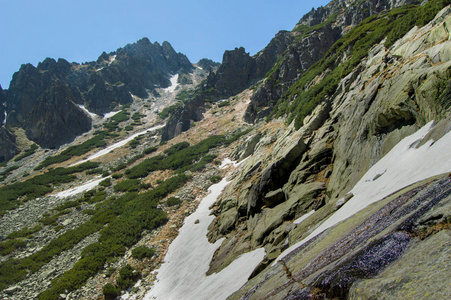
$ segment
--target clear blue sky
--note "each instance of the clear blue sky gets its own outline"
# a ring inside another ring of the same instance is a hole
[[[147,36],[151,42],[169,41],[176,51],[186,54],[193,64],[202,58],[209,58],[221,63],[223,51],[242,46],[253,55],[266,46],[274,35],[280,30],[291,30],[302,16],[313,8],[328,4],[329,0],[310,1],[298,0],[230,0],[226,1],[204,0],[123,0],[0,0],[0,84],[4,89],[8,88],[13,73],[19,70],[21,64],[28,63],[35,65],[47,57],[64,58],[71,62],[81,63],[95,60],[104,51],[108,53]]]

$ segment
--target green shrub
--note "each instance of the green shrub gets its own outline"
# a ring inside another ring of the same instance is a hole
[[[113,116],[111,118],[112,121],[119,123],[129,120],[130,116],[130,113],[124,110],[121,111],[117,113]]]
[[[105,300],[112,300],[116,298],[116,297],[120,295],[120,290],[116,287],[110,283],[107,283],[107,284],[103,286],[102,291],[105,298]]]
[[[155,254],[155,250],[151,248],[149,248],[145,246],[139,246],[132,250],[132,257],[136,258],[137,259],[141,259],[151,257]]]
[[[32,228],[28,228],[28,227],[14,232],[10,233],[7,238],[9,239],[22,238],[20,237],[26,238],[30,237],[33,234],[41,230],[42,228],[42,226],[41,225],[37,225]]]
[[[57,224],[56,220],[57,221],[59,217],[58,213],[53,215],[46,215],[38,221],[40,222],[44,225],[52,225],[56,226]]]
[[[71,201],[67,201],[62,204],[58,206],[51,210],[54,211],[61,211],[65,210],[69,208],[75,207],[80,205],[80,201],[78,200],[75,200]]]
[[[191,145],[186,141],[185,141],[175,144],[169,148],[164,151],[167,155],[172,155],[181,150],[189,147]]]
[[[19,166],[12,166],[4,170],[0,173],[0,176],[7,176],[15,170],[19,168]]]
[[[228,101],[222,101],[218,103],[218,107],[220,108],[222,107],[229,106],[231,104],[230,101],[226,100]]]
[[[140,117],[143,117],[146,115],[143,115],[138,112],[137,112],[133,114],[131,118],[133,119],[131,120],[138,121],[142,118]]]
[[[216,175],[211,177],[210,176],[210,181],[213,183],[217,183],[221,181],[222,179],[222,177],[218,175]]]
[[[161,111],[161,112],[157,114],[163,119],[167,118],[168,116],[174,113],[177,109],[183,105],[181,102],[179,102],[166,108]]]
[[[135,139],[137,138],[133,139],[133,140],[129,142],[129,147],[133,149],[135,149],[140,143],[139,139]]]
[[[23,248],[26,246],[26,242],[24,240],[20,239],[7,239],[7,240],[0,242],[0,255],[3,256],[7,255],[11,253],[17,249]]]
[[[145,154],[149,154],[154,152],[158,150],[158,148],[156,147],[148,147],[150,148],[146,148],[143,152]]]
[[[138,179],[127,179],[115,185],[113,188],[115,192],[129,192],[136,191],[140,190],[140,180]]]
[[[122,177],[123,175],[123,173],[116,173],[112,175],[113,180],[114,179],[118,179]]]
[[[166,200],[166,204],[169,208],[170,207],[180,204],[182,202],[179,198],[175,197],[171,197]]]
[[[103,180],[98,184],[101,186],[106,187],[111,186],[112,182],[111,184],[111,179],[109,178],[107,178]]]
[[[87,174],[85,175],[101,174],[103,173],[103,170],[100,168],[96,168],[95,169],[87,170],[85,173]]]
[[[122,267],[119,271],[119,276],[116,281],[117,285],[120,290],[125,290],[129,288],[134,285],[134,282],[139,278],[140,274],[140,273],[135,271],[128,263],[126,266]]]
[[[195,145],[189,146],[189,142],[183,142],[173,145],[164,152],[168,155],[165,157],[161,155],[152,157],[129,169],[126,172],[128,178],[133,179],[146,177],[149,173],[158,170],[166,170],[164,169],[176,170],[180,173],[189,170],[197,170],[204,167],[206,163],[213,160],[213,155],[206,156],[205,160],[198,163],[194,163],[198,161],[208,153],[210,149],[218,146],[227,143],[227,139],[223,136],[211,136]]]

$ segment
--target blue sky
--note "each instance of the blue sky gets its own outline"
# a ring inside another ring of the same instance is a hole
[[[209,58],[221,63],[223,51],[242,46],[252,55],[264,48],[279,30],[291,30],[302,16],[313,8],[328,4],[329,0],[312,1],[296,0],[233,0],[225,1],[203,0],[146,0],[87,0],[0,0],[0,84],[4,89],[8,88],[13,73],[19,70],[21,64],[28,63],[35,65],[47,57],[64,58],[71,62],[81,63],[95,60],[104,51],[108,53],[147,36],[151,42],[169,41],[176,51],[186,54],[193,64],[202,58]]]

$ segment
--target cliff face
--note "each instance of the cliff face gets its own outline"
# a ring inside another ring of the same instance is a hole
[[[6,98],[5,94],[1,86],[0,87],[0,144],[0,162],[7,161],[16,155],[19,151],[18,146],[17,148],[15,137],[8,131],[4,125],[5,119],[5,113],[6,111],[4,105]]]
[[[91,129],[91,119],[86,115],[84,111],[75,104],[75,100],[67,87],[57,81],[50,86],[38,99],[29,113],[27,119],[23,122],[28,138],[45,148],[55,148],[62,144],[69,142],[79,135]],[[55,130],[58,128],[63,130]]]
[[[8,116],[6,123],[7,128],[18,126],[24,128],[29,138],[44,147],[54,148],[89,130],[91,121],[89,116],[81,112],[75,104],[82,104],[91,112],[101,115],[112,110],[118,105],[132,102],[131,94],[144,98],[157,87],[166,87],[170,85],[169,77],[177,73],[190,73],[194,68],[184,54],[176,53],[170,44],[165,42],[161,45],[157,43],[152,44],[146,37],[134,44],[130,44],[110,54],[103,53],[96,62],[87,63],[82,65],[70,63],[63,59],[54,60],[49,57],[35,67],[30,64],[22,65],[19,71],[15,73],[6,94],[6,109]],[[43,107],[56,109],[43,111]]]

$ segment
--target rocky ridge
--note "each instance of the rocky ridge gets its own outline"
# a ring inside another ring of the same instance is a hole
[[[56,148],[74,139],[81,134],[91,129],[91,121],[89,116],[82,112],[78,105],[83,105],[91,112],[102,115],[111,111],[119,105],[131,103],[133,95],[142,98],[148,98],[149,94],[156,93],[157,88],[164,88],[170,85],[170,77],[178,73],[183,74],[189,74],[195,69],[185,55],[176,52],[168,42],[161,44],[151,43],[146,37],[133,44],[130,44],[109,54],[103,53],[96,62],[82,64],[70,63],[63,59],[56,60],[48,58],[35,67],[30,64],[22,65],[19,71],[15,73],[5,96],[6,111],[8,116],[6,122],[6,128],[21,127],[25,130],[29,139],[34,141],[44,148]],[[59,132],[56,135],[50,132]]]

